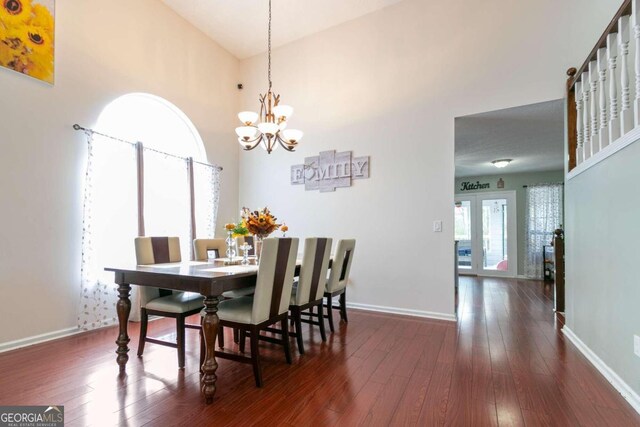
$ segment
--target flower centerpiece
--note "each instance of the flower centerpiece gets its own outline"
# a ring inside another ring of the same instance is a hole
[[[245,207],[241,210],[242,221],[249,233],[255,236],[255,240],[254,242],[256,255],[259,259],[262,246],[262,239],[266,238],[281,226],[276,222],[277,218],[271,213],[267,207],[254,211],[252,211]]]

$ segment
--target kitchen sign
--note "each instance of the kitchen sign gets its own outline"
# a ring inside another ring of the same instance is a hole
[[[470,181],[466,182],[461,182],[461,186],[459,191],[470,191],[475,190],[490,189],[490,183],[480,183],[479,181],[473,182],[468,182]]]
[[[291,185],[298,185],[305,184],[305,191],[316,190],[323,192],[329,192],[341,187],[350,187],[352,179],[362,179],[369,178],[369,156],[359,157],[352,157],[352,151],[336,153],[335,150],[320,152],[318,156],[305,158],[304,165],[295,165],[291,167]]]

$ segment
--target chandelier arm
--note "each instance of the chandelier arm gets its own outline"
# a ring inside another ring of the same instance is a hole
[[[243,149],[246,151],[249,151],[254,149],[262,142],[263,138],[263,134],[259,134],[261,135],[253,140],[247,141],[245,142],[250,144],[255,142],[256,143],[248,147],[243,145]]]
[[[275,136],[280,145],[286,150],[292,152],[295,150],[295,146],[293,147],[291,147],[281,138],[280,133],[279,131]]]

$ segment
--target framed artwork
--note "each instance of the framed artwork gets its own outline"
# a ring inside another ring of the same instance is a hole
[[[52,84],[54,80],[54,20],[55,0],[0,0],[0,66],[4,67],[46,82]]]

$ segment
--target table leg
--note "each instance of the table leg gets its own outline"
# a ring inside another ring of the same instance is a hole
[[[205,311],[205,315],[202,323],[202,327],[205,345],[205,359],[201,369],[204,374],[201,385],[205,400],[207,404],[212,402],[216,389],[215,383],[217,378],[215,373],[218,367],[215,357],[215,342],[217,335],[219,324],[219,319],[217,313],[219,300],[217,296],[205,296],[204,301]]]
[[[119,284],[118,288],[119,298],[116,306],[119,323],[119,335],[116,341],[118,347],[116,351],[117,355],[117,364],[119,365],[120,373],[124,373],[126,364],[128,360],[128,354],[129,350],[128,345],[130,339],[127,333],[128,320],[131,309],[130,293],[131,287],[129,284]]]

